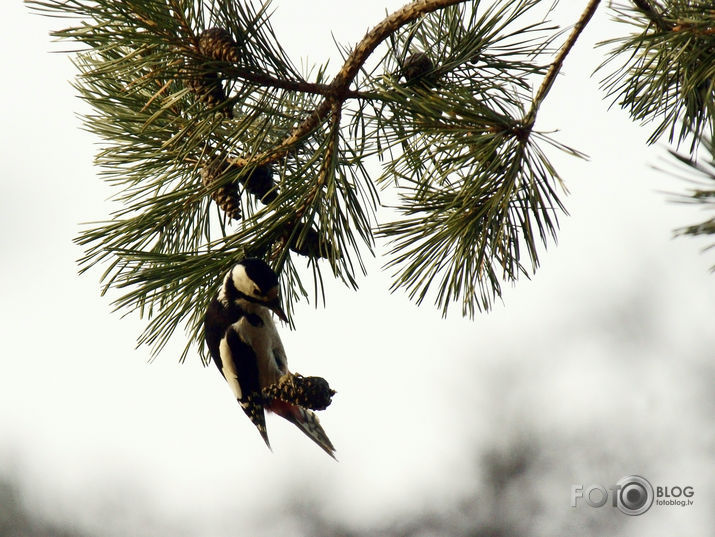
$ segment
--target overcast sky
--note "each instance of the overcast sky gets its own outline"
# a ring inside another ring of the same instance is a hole
[[[82,252],[71,243],[82,222],[105,217],[109,192],[91,163],[98,144],[76,116],[83,108],[69,82],[75,70],[47,33],[65,23],[30,15],[19,1],[0,6],[5,28],[0,37],[2,121],[0,203],[3,296],[0,311],[4,342],[0,363],[0,478],[15,484],[26,509],[49,523],[85,535],[195,535],[208,537],[329,534],[333,526],[354,532],[410,534],[410,523],[423,523],[436,534],[461,535],[472,528],[522,535],[711,535],[715,500],[714,433],[715,282],[713,253],[700,253],[706,242],[672,237],[673,229],[706,218],[701,211],[669,202],[665,192],[680,192],[686,185],[650,167],[664,162],[666,145],[645,146],[650,130],[631,123],[623,112],[609,107],[591,74],[603,56],[593,45],[624,30],[611,22],[604,4],[569,58],[537,121],[539,130],[559,130],[558,139],[590,155],[588,161],[550,154],[569,190],[558,243],[542,254],[542,266],[535,276],[505,290],[503,304],[469,322],[453,314],[446,320],[428,304],[416,308],[403,294],[388,294],[389,279],[376,259],[357,293],[330,283],[326,308],[297,307],[295,332],[282,331],[292,370],[326,377],[339,392],[321,420],[338,451],[336,464],[290,425],[275,418],[268,422],[274,453],[269,452],[214,368],[203,368],[196,356],[179,366],[180,341],[148,365],[148,350],[134,347],[143,322],[111,313],[109,301],[99,296],[98,271],[79,278],[75,261]],[[296,62],[305,57],[317,63],[337,56],[330,32],[342,43],[355,43],[385,12],[401,6],[401,1],[365,0],[356,3],[294,0],[279,2],[273,25]],[[655,484],[695,487],[695,504],[687,508],[655,506],[643,516],[628,517],[613,508],[569,507],[571,485],[599,483],[607,487],[628,474],[641,474]],[[578,19],[577,2],[563,2],[554,17],[564,25]]]

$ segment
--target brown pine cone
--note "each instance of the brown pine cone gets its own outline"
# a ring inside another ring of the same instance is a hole
[[[221,209],[232,219],[239,220],[242,215],[241,210],[240,197],[236,183],[232,182],[211,191],[212,198]],[[229,170],[229,164],[223,160],[216,158],[208,162],[201,170],[201,175],[202,183],[206,189],[210,189],[215,181],[219,180],[223,174]]]
[[[412,54],[406,58],[402,66],[401,74],[409,85],[410,84],[420,81],[424,78],[426,83],[428,76],[434,69],[434,64],[425,52],[419,52]]]
[[[200,66],[200,62],[192,59],[190,67],[186,69],[187,86],[197,95],[199,99],[210,107],[221,107],[220,111],[226,118],[232,118],[233,114],[230,106],[222,106],[226,101],[228,97],[222,80],[216,71],[208,71]],[[202,33],[199,37],[199,51],[202,55],[211,60],[238,63],[239,57],[237,45],[228,31],[221,28],[210,28]]]
[[[277,383],[267,387],[262,390],[262,396],[268,400],[276,399],[310,409],[315,410],[323,410],[331,404],[332,397],[336,392],[330,388],[328,382],[324,379],[320,377],[303,377],[302,375],[289,373],[281,377]]]
[[[231,63],[239,63],[239,54],[237,45],[230,32],[222,28],[215,27],[205,30],[199,37],[199,51],[205,56],[213,60]]]
[[[226,102],[227,98],[223,84],[216,73],[207,72],[202,74],[198,73],[188,74],[187,79],[187,86],[197,95],[199,99],[210,107],[217,107]],[[230,106],[226,106],[221,108],[220,112],[227,118],[232,118],[233,114]]]

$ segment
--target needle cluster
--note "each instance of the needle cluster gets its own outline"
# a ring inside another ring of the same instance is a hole
[[[634,120],[655,125],[648,142],[652,144],[666,134],[669,141],[679,144],[687,139],[691,141],[690,152],[694,152],[704,134],[713,134],[715,113],[715,4],[710,0],[636,0],[616,5],[614,11],[616,20],[633,27],[631,34],[601,43],[612,48],[610,54],[600,69],[617,65],[602,81],[603,86],[615,103],[627,110]]]

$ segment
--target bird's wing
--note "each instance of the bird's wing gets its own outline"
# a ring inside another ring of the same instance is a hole
[[[258,429],[266,444],[270,447],[266,426],[263,404],[260,394],[260,388],[257,358],[253,349],[243,341],[233,325],[227,328],[219,343],[219,356],[221,363],[220,370],[247,416]]]
[[[226,307],[218,300],[215,297],[210,303],[204,317],[204,336],[211,355],[217,367],[223,374],[220,354],[219,349],[221,339],[224,337],[226,330],[229,326],[238,320],[237,318],[232,318]]]
[[[207,309],[204,320],[204,335],[211,355],[215,364],[228,383],[239,402],[244,396],[260,389],[258,378],[258,369],[256,355],[253,349],[242,340],[238,332],[236,323],[242,318],[238,311],[232,312],[218,300],[214,298]]]

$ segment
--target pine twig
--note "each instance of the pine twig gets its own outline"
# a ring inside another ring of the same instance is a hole
[[[325,84],[310,82],[303,80],[294,80],[275,77],[268,74],[232,66],[233,67],[224,70],[226,77],[234,77],[257,84],[264,87],[269,87],[302,93],[315,94],[333,98],[337,97],[336,90],[332,84]],[[351,90],[345,92],[345,98],[368,99],[375,97],[363,92]]]
[[[551,88],[567,56],[570,52],[582,32],[594,14],[601,0],[590,0],[586,8],[577,22],[568,38],[560,50],[555,60],[551,65],[535,97],[531,108],[525,118],[524,122],[526,129],[531,129],[535,121],[538,110]]]

